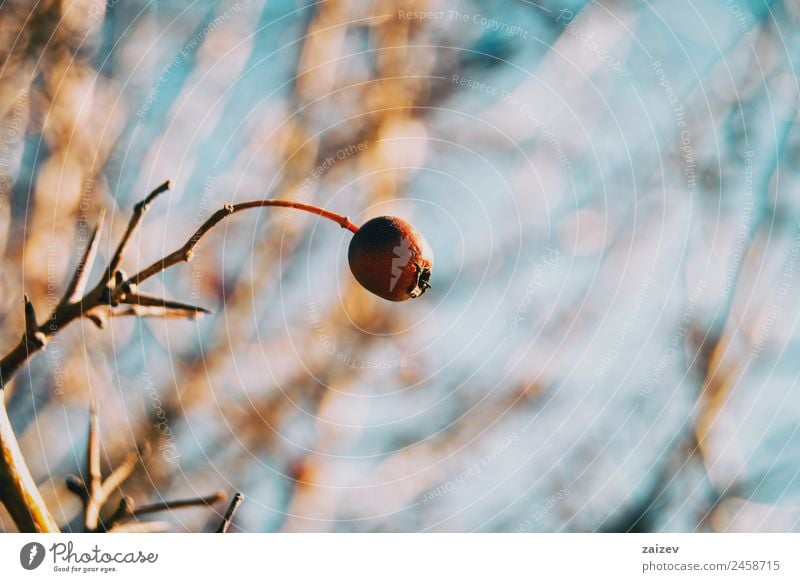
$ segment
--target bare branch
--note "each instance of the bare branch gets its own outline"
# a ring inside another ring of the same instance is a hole
[[[101,506],[105,503],[110,496],[133,472],[138,462],[149,450],[149,446],[145,445],[142,449],[129,452],[123,460],[111,474],[103,483],[97,496],[97,503]]]
[[[195,317],[200,314],[207,314],[212,313],[208,310],[201,307],[161,298],[132,292],[128,292],[120,302],[121,304],[160,308],[164,310],[187,312],[187,316]]]
[[[87,465],[86,472],[87,478],[86,482],[88,493],[88,499],[85,506],[84,523],[86,531],[92,531],[96,529],[101,507],[97,499],[102,486],[102,478],[100,464],[100,441],[96,403],[93,400],[90,406],[89,426],[87,448]]]
[[[227,494],[223,491],[218,491],[209,495],[201,497],[166,501],[138,507],[133,510],[133,515],[137,516],[159,512],[192,507],[206,507],[227,499]]]
[[[146,198],[135,205],[134,210],[125,232],[109,264],[107,272],[107,281],[112,281],[114,275],[118,270],[120,266],[126,249],[132,236],[139,226],[151,203],[162,193],[172,188],[172,181],[167,180],[151,192]]]
[[[216,533],[227,533],[232,523],[235,514],[244,499],[244,495],[238,491],[234,496],[219,527],[218,528]]]
[[[147,318],[182,319],[195,319],[204,314],[197,311],[175,310],[153,307],[145,307],[137,305],[132,305],[113,310],[108,314],[112,317],[125,317],[130,316],[134,317]]]
[[[22,532],[59,532],[58,525],[50,514],[26,464],[13,430],[4,403],[4,393],[0,390],[0,477],[0,496],[18,528]]]
[[[88,279],[96,259],[100,240],[105,220],[105,209],[100,214],[97,224],[94,229],[84,253],[76,268],[72,278],[66,290],[61,303],[73,303],[82,298],[85,291]]]
[[[127,529],[127,524],[121,523],[143,515],[192,507],[205,507],[225,500],[227,496],[224,491],[219,491],[203,497],[166,501],[137,507],[133,499],[124,495],[116,511],[102,526],[102,531],[119,531],[123,528]]]
[[[101,484],[99,426],[97,410],[97,406],[93,399],[90,407],[89,426],[87,448],[87,466],[86,475],[89,477],[87,483],[90,494],[94,494],[99,488]]]

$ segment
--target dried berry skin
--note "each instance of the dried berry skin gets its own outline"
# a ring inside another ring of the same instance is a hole
[[[425,238],[405,220],[391,216],[382,216],[367,221],[354,235],[349,246],[348,257],[350,268],[357,281],[370,292],[390,301],[403,301],[421,296],[429,286],[429,281],[433,264],[433,254]]]

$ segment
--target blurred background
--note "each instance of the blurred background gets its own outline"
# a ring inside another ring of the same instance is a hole
[[[313,216],[280,209],[249,211],[224,222],[198,245],[195,260],[144,284],[147,292],[203,305],[215,313],[196,321],[119,318],[100,331],[87,321],[71,325],[17,375],[6,396],[14,427],[50,509],[66,528],[80,522],[80,502],[65,490],[64,476],[84,467],[89,398],[98,402],[105,471],[143,441],[154,445],[122,490],[143,503],[225,489],[247,495],[234,529],[259,532],[444,531],[788,531],[800,529],[800,334],[797,329],[800,243],[798,80],[800,7],[795,0],[521,1],[282,1],[6,0],[0,4],[0,321],[0,352],[12,349],[23,329],[22,294],[29,294],[42,319],[57,302],[103,208],[114,235],[102,238],[100,263],[107,260],[137,201],[168,178],[176,187],[153,206],[123,266],[129,273],[176,249],[216,209],[229,202],[275,197],[314,203],[362,222],[380,214],[400,214],[426,235],[436,254],[431,290],[418,300],[393,305],[359,288],[346,264],[349,233]],[[203,531],[216,524],[225,504],[158,515],[172,531]],[[15,530],[5,510],[0,509],[0,530]]]

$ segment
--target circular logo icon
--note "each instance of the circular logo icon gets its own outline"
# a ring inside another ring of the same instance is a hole
[[[33,570],[41,565],[45,557],[45,549],[43,545],[37,542],[30,542],[23,546],[20,552],[20,562],[23,568],[27,570]]]

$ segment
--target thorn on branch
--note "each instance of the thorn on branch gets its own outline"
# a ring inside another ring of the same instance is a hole
[[[200,314],[209,314],[210,311],[202,307],[187,304],[180,302],[147,295],[139,294],[132,292],[127,294],[121,302],[127,305],[137,305],[143,307],[152,307],[175,312],[185,312],[185,317],[195,317]]]
[[[106,321],[104,314],[96,312],[91,313],[87,313],[86,316],[90,321],[92,321],[98,329],[104,329]]]
[[[121,317],[130,316],[143,318],[148,317],[155,317],[167,319],[194,319],[206,313],[210,313],[209,311],[201,309],[188,311],[186,310],[177,310],[158,307],[148,307],[137,305],[132,305],[111,311],[109,315],[113,317]]]
[[[37,323],[37,319],[34,307],[26,294],[24,297],[25,329],[25,341],[29,346],[38,350],[46,345],[47,341],[47,337],[43,332],[39,331],[39,327]]]
[[[244,495],[238,491],[234,496],[216,533],[227,533],[232,523],[235,514],[244,499]]]

